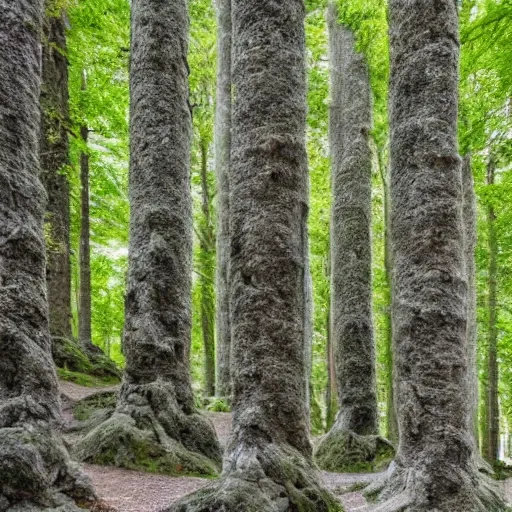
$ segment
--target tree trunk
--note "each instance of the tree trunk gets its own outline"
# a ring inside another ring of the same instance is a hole
[[[81,460],[101,462],[131,468],[146,468],[170,474],[188,473],[215,474],[221,459],[221,452],[212,423],[195,409],[190,376],[192,239],[192,205],[190,183],[191,114],[188,102],[188,13],[186,0],[159,3],[152,0],[132,0],[132,38],[130,76],[131,104],[131,150],[129,188],[131,210],[129,260],[124,347],[126,370],[116,410],[112,417],[91,431],[78,445],[76,453]]]
[[[46,209],[47,262],[46,273],[48,293],[50,329],[54,345],[63,344],[62,339],[72,339],[70,241],[70,220],[69,187],[66,168],[69,164],[68,145],[69,113],[68,82],[68,69],[64,13],[60,10],[53,12],[48,5],[43,27],[43,46],[41,104],[41,127],[40,150],[41,177],[48,197]],[[54,355],[61,352],[58,347],[54,347]]]
[[[200,240],[199,273],[201,296],[201,323],[203,342],[204,356],[205,395],[211,397],[215,395],[215,291],[214,287],[215,273],[215,235],[213,223],[211,217],[211,195],[208,180],[208,144],[206,140],[201,140],[200,144],[201,154],[201,178],[202,200],[202,216],[200,231]]]
[[[356,469],[373,469],[373,463],[385,446],[392,457],[392,449],[388,442],[378,437],[378,418],[376,393],[375,350],[372,315],[371,266],[371,187],[372,155],[369,138],[372,122],[371,95],[368,67],[363,56],[355,51],[355,39],[352,31],[339,24],[336,4],[331,3],[329,9],[329,30],[331,77],[330,142],[333,179],[332,234],[331,246],[332,262],[332,331],[339,405],[338,415],[332,428],[317,446],[315,456],[320,468],[332,471],[348,471]]]
[[[478,446],[478,400],[479,394],[477,350],[477,304],[476,281],[475,251],[477,243],[477,202],[474,187],[470,156],[466,156],[463,161],[462,168],[463,198],[463,216],[465,241],[464,250],[468,290],[468,307],[467,340],[469,384],[470,410],[469,420],[474,439]]]
[[[92,320],[91,297],[91,276],[90,253],[90,201],[89,178],[90,167],[87,149],[89,130],[87,126],[80,127],[80,136],[85,149],[80,154],[81,209],[80,224],[80,244],[79,259],[80,263],[79,296],[78,314],[79,324],[79,339],[83,348],[89,351],[94,351],[94,347],[92,343]],[[82,91],[86,92],[86,74],[83,70],[82,81]]]
[[[498,264],[497,260],[498,248],[496,225],[496,214],[492,203],[487,206],[488,244],[489,265],[488,270],[488,342],[487,365],[488,384],[486,401],[487,435],[484,440],[484,456],[491,464],[499,460],[499,411],[498,392],[499,380],[497,344],[498,337],[497,324],[497,286]],[[493,186],[495,182],[495,161],[491,154],[487,168],[487,186]]]
[[[387,308],[385,317],[386,327],[385,353],[386,357],[386,384],[387,390],[386,413],[386,430],[388,439],[396,445],[398,442],[398,429],[394,399],[394,388],[393,375],[394,371],[393,354],[392,320],[391,316],[392,302],[392,276],[393,270],[391,250],[390,219],[390,211],[389,186],[386,168],[382,156],[382,152],[378,149],[379,168],[383,190],[384,230],[384,259],[386,283],[386,298]]]
[[[234,76],[233,144],[230,184],[231,269],[230,273],[232,336],[232,371],[234,395],[233,433],[224,460],[223,478],[215,484],[172,505],[168,510],[177,511],[227,512],[244,510],[273,511],[327,511],[339,509],[333,498],[320,487],[312,461],[305,403],[305,362],[304,339],[305,281],[307,274],[304,248],[307,239],[308,179],[305,140],[306,100],[304,20],[305,10],[303,0],[274,1],[270,0],[233,0]]]
[[[43,10],[43,0],[28,0],[20,1],[0,0],[0,287],[0,510],[20,510],[43,511],[61,506],[64,511],[79,511],[73,499],[92,500],[95,495],[87,479],[70,460],[59,433],[60,420],[60,406],[57,380],[52,360],[45,278],[45,245],[43,231],[45,193],[39,178],[40,97],[41,75],[41,38]]]
[[[384,502],[375,512],[406,511],[470,512],[506,510],[487,477],[478,471],[472,432],[469,427],[470,402],[468,398],[467,331],[467,286],[465,269],[461,163],[457,150],[458,59],[459,55],[457,5],[453,0],[390,0],[391,81],[390,86],[391,162],[391,229],[394,268],[393,291],[393,330],[395,353],[395,387],[400,439],[397,457],[387,476],[381,498]]]
[[[232,73],[231,69],[232,51],[232,37],[231,0],[216,0],[217,11],[218,39],[217,88],[215,126],[215,166],[217,177],[217,252],[216,299],[217,304],[216,315],[217,348],[216,393],[218,397],[228,397],[232,394],[231,381],[231,334],[229,301],[230,217],[229,179],[230,171],[232,98]]]

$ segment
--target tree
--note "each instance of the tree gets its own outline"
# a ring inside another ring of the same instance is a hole
[[[378,436],[378,422],[375,365],[375,344],[373,332],[371,276],[371,189],[372,153],[369,140],[372,121],[372,106],[368,67],[363,55],[356,51],[354,35],[351,30],[339,24],[337,6],[331,2],[329,9],[329,26],[331,77],[330,144],[333,179],[332,232],[332,332],[335,356],[336,379],[338,387],[339,411],[334,425],[318,445],[315,454],[316,462],[324,469],[332,471],[346,471],[366,467],[372,468],[376,458],[393,457],[392,446]]]
[[[0,509],[5,510],[47,510],[59,508],[68,512],[81,510],[75,504],[75,500],[89,505],[96,498],[89,481],[70,460],[59,433],[61,419],[57,381],[51,355],[51,343],[45,282],[45,247],[43,229],[45,192],[39,178],[40,97],[41,75],[41,37],[43,12],[43,0],[28,0],[20,3],[2,0],[0,4],[0,185],[0,280],[1,284],[0,307]]]
[[[396,402],[400,441],[395,463],[386,477],[378,511],[505,511],[505,506],[486,477],[478,471],[474,442],[468,418],[471,409],[467,391],[468,371],[467,344],[467,281],[465,272],[461,161],[457,151],[458,64],[459,55],[457,4],[451,0],[420,2],[392,0],[390,4],[391,79],[390,86],[391,140],[391,230],[394,268],[393,293],[393,330],[395,353]]]
[[[488,313],[488,321],[487,372],[488,380],[484,403],[485,409],[485,416],[487,423],[483,440],[483,453],[488,462],[495,463],[499,458],[499,438],[500,424],[498,390],[499,379],[498,366],[498,350],[497,343],[498,339],[497,316],[498,307],[497,306],[498,244],[496,226],[496,212],[491,202],[487,207],[488,245],[489,258],[488,277],[488,297],[487,301]],[[495,171],[496,163],[492,154],[487,165],[487,185],[491,187],[495,184]]]
[[[85,349],[90,351],[94,349],[92,342],[92,321],[91,298],[91,269],[90,246],[90,190],[89,186],[90,170],[88,147],[89,128],[85,125],[80,126],[80,135],[83,146],[80,156],[80,172],[81,198],[79,267],[80,272],[79,289],[78,297],[79,297],[78,313],[79,337],[80,342]],[[87,80],[86,71],[83,69],[82,78],[82,85],[81,90],[85,93],[87,89]]]
[[[201,292],[201,327],[203,340],[204,356],[205,395],[211,397],[215,395],[215,289],[214,285],[215,277],[215,238],[214,221],[212,217],[212,195],[211,186],[208,179],[208,150],[209,146],[207,138],[203,138],[199,141],[201,158],[200,172],[201,188],[201,203],[202,215],[199,228],[200,247],[198,268]]]
[[[323,511],[340,510],[333,498],[320,486],[312,463],[305,404],[306,393],[305,378],[304,324],[306,264],[304,248],[308,210],[308,178],[305,145],[306,97],[304,42],[304,3],[300,0],[276,3],[270,0],[235,0],[233,4],[233,83],[235,91],[230,181],[230,286],[232,333],[232,362],[234,423],[232,437],[224,459],[224,473],[219,482],[182,500],[168,509],[174,511],[193,511],[286,510]]]
[[[59,8],[52,7],[53,2],[47,0],[45,6],[46,14],[43,25],[43,54],[41,98],[41,130],[40,153],[41,178],[48,197],[45,220],[47,239],[47,278],[50,330],[54,345],[61,345],[63,339],[72,339],[70,241],[70,220],[69,187],[67,172],[69,157],[68,131],[70,130],[68,87],[68,73],[65,18],[65,13]],[[62,350],[55,346],[54,353],[58,365]]]
[[[217,274],[216,278],[217,314],[216,322],[217,332],[217,351],[216,394],[220,397],[231,396],[231,374],[230,370],[231,352],[231,337],[229,295],[229,263],[230,239],[229,235],[230,215],[229,183],[230,169],[231,139],[232,91],[231,82],[232,23],[231,16],[231,0],[216,0],[218,32],[217,40],[218,44],[217,85],[215,127],[215,167],[217,175]]]
[[[470,155],[466,155],[463,160],[462,169],[463,201],[464,241],[464,252],[468,289],[468,305],[467,338],[470,408],[470,427],[473,433],[474,440],[478,443],[478,386],[477,335],[477,321],[476,308],[477,304],[476,285],[475,250],[477,243],[477,206]]]
[[[191,320],[192,208],[190,181],[191,110],[188,101],[188,68],[187,64],[188,30],[187,1],[155,2],[151,0],[134,0],[132,4],[132,39],[130,77],[131,89],[130,232],[130,245],[124,350],[126,357],[126,370],[115,413],[107,420],[89,432],[76,448],[76,454],[82,460],[95,461],[127,467],[144,467],[171,474],[186,473],[215,474],[222,455],[212,424],[195,409],[190,379],[189,361]]]

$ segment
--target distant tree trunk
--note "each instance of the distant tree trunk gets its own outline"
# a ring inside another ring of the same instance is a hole
[[[392,274],[393,270],[391,248],[390,221],[390,210],[389,187],[386,166],[383,160],[380,149],[378,154],[379,168],[383,190],[384,236],[384,260],[386,283],[386,288],[385,293],[387,310],[385,314],[386,336],[385,342],[386,376],[387,399],[386,404],[386,430],[388,439],[396,445],[398,442],[398,428],[396,415],[395,411],[393,373],[394,373],[391,312],[392,306]]]
[[[464,242],[465,260],[468,289],[468,309],[467,340],[469,384],[469,391],[471,409],[469,419],[475,442],[478,443],[478,394],[477,339],[477,305],[476,282],[475,252],[477,241],[477,205],[470,157],[466,156],[463,161],[462,168],[463,202]]]
[[[335,371],[334,349],[332,341],[332,331],[331,320],[332,316],[331,312],[332,308],[332,291],[330,288],[329,293],[329,302],[326,317],[326,352],[327,378],[326,401],[326,429],[330,430],[334,423],[338,408],[336,376]],[[329,281],[331,281],[331,268],[330,243],[329,243],[326,266],[326,276]]]
[[[333,178],[332,233],[331,248],[332,260],[332,330],[339,408],[336,420],[330,431],[317,446],[315,456],[320,468],[332,471],[348,471],[365,464],[372,470],[374,460],[385,445],[392,457],[392,446],[378,436],[378,422],[375,363],[375,344],[373,332],[371,275],[371,190],[372,154],[369,140],[372,121],[371,94],[368,68],[363,55],[356,52],[354,35],[351,30],[339,24],[337,8],[332,2],[329,9],[329,32],[331,77],[330,146]]]
[[[22,1],[0,0],[0,297],[0,510],[9,510],[78,510],[72,499],[80,498],[83,503],[94,499],[94,492],[88,480],[70,460],[59,433],[61,419],[58,386],[51,355],[51,342],[45,281],[45,245],[43,231],[45,194],[39,175],[40,101],[41,71],[41,38],[43,11],[43,0],[26,0]]]
[[[79,341],[86,350],[94,349],[92,342],[91,280],[90,247],[90,200],[89,177],[90,171],[89,160],[89,156],[86,149],[80,153],[80,172],[81,194],[80,227],[80,243],[79,260],[80,264],[79,295],[78,316],[79,322]],[[85,148],[87,148],[89,131],[87,126],[80,127],[80,136]],[[86,75],[84,70],[82,78],[82,91],[86,91]]]
[[[232,394],[231,381],[231,334],[229,301],[230,219],[230,189],[229,185],[231,140],[232,90],[232,74],[231,67],[232,37],[231,0],[216,0],[217,11],[218,37],[217,91],[216,100],[215,131],[215,165],[217,177],[217,260],[216,293],[217,300],[216,319],[217,345],[216,394],[220,397],[228,397]]]
[[[215,273],[215,234],[211,212],[211,199],[210,186],[208,182],[208,144],[206,140],[200,140],[201,160],[202,217],[200,231],[200,254],[199,273],[201,296],[201,321],[204,355],[205,395],[210,397],[215,395],[215,291],[214,287]]]
[[[304,248],[307,238],[308,180],[305,140],[306,100],[304,19],[305,11],[303,0],[279,2],[272,0],[233,0],[234,90],[232,165],[230,174],[231,252],[230,288],[233,350],[232,361],[234,423],[231,440],[225,456],[223,478],[217,483],[172,505],[168,510],[204,512],[323,510],[330,511],[339,510],[330,494],[320,487],[312,461],[305,403],[304,294],[307,271]]]
[[[50,330],[54,345],[62,344],[62,339],[72,339],[70,242],[69,238],[70,226],[69,186],[65,168],[69,163],[68,147],[69,111],[68,84],[68,68],[64,14],[60,9],[54,13],[47,4],[43,28],[43,55],[41,100],[41,128],[40,151],[41,177],[48,196],[46,211],[47,238],[47,278]],[[54,355],[60,352],[56,347]]]
[[[126,368],[116,410],[112,417],[94,429],[78,444],[76,455],[81,460],[101,462],[129,468],[149,467],[154,471],[172,474],[186,473],[215,474],[221,459],[221,452],[212,423],[195,409],[190,374],[192,241],[192,204],[190,182],[191,111],[188,102],[188,73],[187,56],[189,27],[187,1],[157,2],[150,0],[132,0],[132,32],[130,74],[131,107],[130,112],[130,165],[129,188],[131,210],[129,260],[124,346]]]
[[[488,337],[487,370],[488,382],[486,402],[487,435],[484,439],[484,455],[488,462],[493,463],[499,459],[499,410],[498,391],[499,379],[497,342],[498,338],[497,323],[497,306],[498,246],[496,226],[496,214],[492,203],[487,206],[488,246],[488,256],[489,260],[488,269]],[[487,168],[487,186],[493,186],[495,182],[495,160],[491,154]]]
[[[458,60],[459,56],[457,4],[452,0],[390,0],[391,80],[390,84],[391,166],[391,227],[394,269],[393,280],[393,330],[395,354],[395,399],[401,440],[395,462],[386,477],[380,498],[385,502],[376,508],[376,512],[407,511],[472,512],[506,510],[489,479],[478,471],[474,444],[469,426],[470,403],[468,399],[467,336],[467,286],[465,272],[461,161],[457,151]]]

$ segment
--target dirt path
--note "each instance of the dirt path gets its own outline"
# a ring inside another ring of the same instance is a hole
[[[190,477],[182,477],[176,478],[142,472],[130,471],[118,468],[89,465],[84,465],[85,472],[89,475],[92,480],[100,498],[120,512],[157,512],[186,495],[212,483],[212,480]],[[378,475],[370,474],[341,474],[321,472],[321,477],[324,485],[337,495],[345,508],[345,512],[370,512],[372,508],[360,492],[340,493],[343,489],[358,483],[369,483]],[[103,388],[87,388],[68,382],[60,382],[60,388],[63,400],[64,416],[68,422],[73,421],[72,412],[72,406],[74,402],[90,396],[99,392],[117,390],[120,386],[114,386]],[[231,414],[207,412],[207,416],[211,419],[216,429],[220,442],[225,446],[228,440],[231,427]],[[508,502],[512,503],[512,478],[503,483]]]

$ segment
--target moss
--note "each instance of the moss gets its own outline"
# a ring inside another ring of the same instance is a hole
[[[117,392],[101,392],[79,401],[73,406],[73,413],[76,420],[83,421],[87,421],[98,411],[104,409],[114,409],[117,401]]]
[[[315,451],[315,459],[319,467],[327,471],[350,473],[375,472],[384,470],[394,458],[394,449],[388,441],[378,436],[360,436],[352,432],[340,430],[335,425],[327,435],[319,441]]]
[[[57,368],[57,372],[58,376],[61,380],[72,382],[81,385],[85,387],[103,387],[108,386],[115,385],[120,383],[120,379],[116,377],[99,377],[79,372],[72,371],[64,368]]]
[[[211,461],[201,454],[188,450],[181,444],[169,438],[161,439],[156,437],[155,429],[142,430],[137,427],[134,419],[124,414],[117,413],[90,432],[75,446],[74,454],[79,460],[101,465],[111,465],[134,470],[141,470],[174,476],[184,475],[203,476],[217,476],[218,468]]]
[[[495,479],[500,481],[512,478],[512,467],[501,461],[497,461],[492,465],[494,472],[490,476]]]

